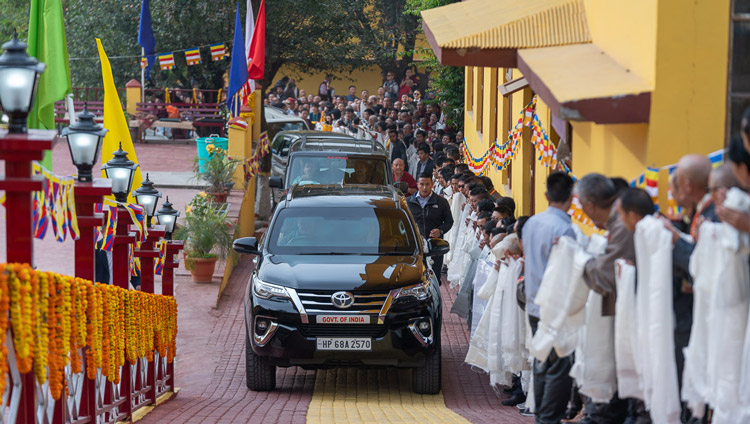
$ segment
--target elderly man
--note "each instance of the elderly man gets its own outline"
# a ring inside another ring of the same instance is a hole
[[[394,183],[404,182],[408,184],[408,189],[407,193],[404,193],[407,197],[413,195],[417,190],[417,183],[415,179],[409,173],[405,171],[405,164],[402,158],[395,158],[392,163],[392,174]]]
[[[601,315],[606,316],[612,316],[615,312],[616,289],[615,272],[615,260],[623,258],[635,263],[635,248],[633,236],[622,221],[615,206],[615,202],[619,193],[613,181],[600,174],[593,173],[585,176],[579,180],[576,186],[576,191],[583,210],[592,220],[597,227],[608,231],[608,237],[609,241],[603,254],[588,261],[585,266],[583,276],[585,281],[588,286],[603,297]],[[581,423],[619,423],[627,411],[627,403],[615,395],[609,403],[595,403],[589,400],[586,406],[586,415]]]

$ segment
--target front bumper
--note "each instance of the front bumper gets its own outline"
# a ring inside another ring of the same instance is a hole
[[[440,299],[432,297],[426,302],[396,300],[381,324],[377,324],[379,316],[370,314],[370,324],[316,324],[316,315],[307,316],[307,323],[303,323],[300,315],[291,301],[284,299],[263,300],[253,296],[251,305],[247,305],[252,312],[247,315],[247,328],[251,333],[252,349],[256,355],[267,358],[271,364],[284,367],[295,366],[312,369],[354,366],[375,367],[379,366],[416,367],[423,366],[426,356],[438,348],[437,337],[441,324]],[[317,351],[317,337],[366,337],[372,340],[371,351]],[[259,334],[255,327],[256,317],[272,322],[268,327],[272,334]],[[430,331],[420,331],[418,323],[426,319],[430,324]]]

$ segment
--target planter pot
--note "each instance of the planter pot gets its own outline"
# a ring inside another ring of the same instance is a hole
[[[214,203],[226,203],[227,198],[230,190],[226,190],[222,192],[215,192],[217,193],[211,192],[207,194],[212,198],[212,199]]]
[[[190,269],[193,282],[197,282],[201,283],[205,282],[207,283],[211,282],[218,258],[189,258],[191,265]]]

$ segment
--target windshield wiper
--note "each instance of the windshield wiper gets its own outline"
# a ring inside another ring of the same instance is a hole
[[[393,251],[391,252],[384,252],[375,254],[375,255],[382,256],[409,256],[413,255],[413,252],[403,252]]]
[[[298,253],[298,255],[329,255],[333,256],[342,255],[359,255],[359,253],[338,252],[307,252],[305,253]]]

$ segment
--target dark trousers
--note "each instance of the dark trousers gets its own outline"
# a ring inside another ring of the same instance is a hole
[[[586,404],[586,413],[585,418],[580,422],[583,424],[623,424],[628,414],[629,402],[624,399],[620,399],[616,393],[612,400],[607,403],[596,403],[591,401],[591,399],[587,399]]]
[[[534,395],[536,407],[536,424],[558,424],[565,415],[567,404],[571,396],[573,381],[569,374],[572,364],[572,357],[558,357],[553,348],[546,361],[534,360]],[[529,316],[532,332],[536,332],[538,324],[538,318]]]
[[[432,257],[433,263],[432,268],[439,283],[442,284],[442,270],[444,258],[442,254],[438,256],[434,256]]]

